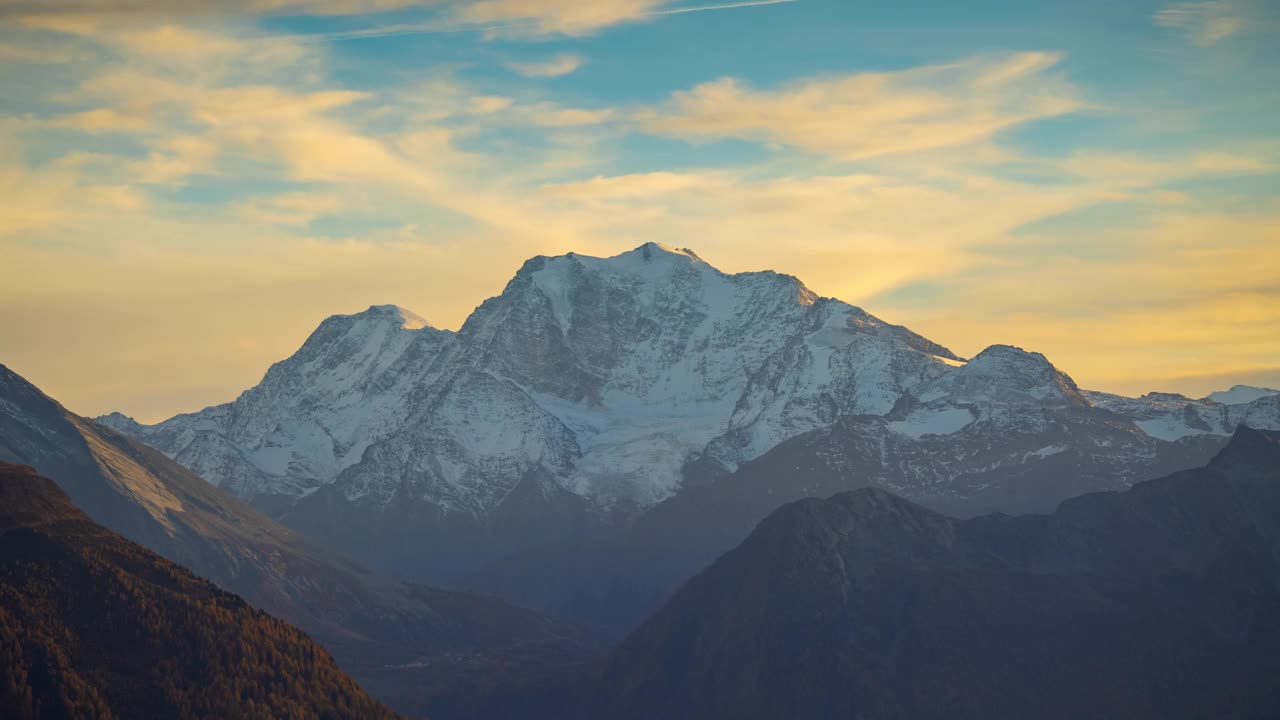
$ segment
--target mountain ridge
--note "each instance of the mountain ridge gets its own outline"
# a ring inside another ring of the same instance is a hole
[[[99,523],[240,595],[257,607],[297,624],[312,634],[338,657],[344,668],[364,681],[376,681],[389,699],[412,696],[415,702],[453,701],[449,685],[431,674],[447,670],[451,681],[473,672],[482,677],[502,662],[533,667],[571,662],[595,652],[599,646],[591,633],[489,596],[410,584],[381,577],[335,553],[318,549],[294,530],[286,528],[215,487],[161,453],[119,433],[74,415],[9,369],[0,364],[0,460],[19,461],[57,479],[61,487]],[[390,666],[417,663],[416,674],[399,672],[398,686],[386,679]]]
[[[605,671],[597,718],[742,718],[782,717],[983,718],[1118,716],[1137,718],[1269,717],[1280,698],[1273,681],[1280,628],[1280,433],[1241,428],[1209,465],[1134,485],[1128,491],[1095,493],[1065,501],[1053,514],[953,519],[873,487],[787,504],[762,521],[745,541],[689,581],[615,652]]]

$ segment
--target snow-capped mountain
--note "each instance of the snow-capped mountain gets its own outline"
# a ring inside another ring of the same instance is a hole
[[[1198,400],[1174,393],[1149,393],[1139,398],[1129,398],[1105,393],[1089,392],[1088,397],[1095,406],[1109,410],[1132,420],[1145,433],[1160,440],[1175,441],[1189,437],[1230,435],[1241,424],[1263,429],[1273,429],[1280,421],[1280,393],[1259,393],[1252,400],[1240,401],[1247,393],[1236,392],[1243,386],[1237,386],[1230,391],[1216,393]],[[1229,398],[1232,402],[1215,401],[1214,396]]]
[[[1247,404],[1264,397],[1280,395],[1280,390],[1243,385],[1236,385],[1226,391],[1211,392],[1205,399],[1226,405],[1234,405]]]
[[[247,499],[303,496],[335,480],[347,499],[382,506],[406,485],[448,510],[484,514],[530,472],[547,470],[561,488],[606,507],[619,503],[647,507],[676,493],[685,461],[714,443],[713,455],[730,466],[760,454],[784,438],[828,424],[843,412],[886,414],[906,388],[941,374],[959,360],[945,349],[839,301],[820,299],[794,278],[770,272],[730,275],[718,271],[692,253],[651,244],[606,260],[578,255],[529,260],[500,296],[483,304],[456,335],[435,329],[409,312],[388,306],[326,320],[295,356],[272,367],[262,382],[233,402],[146,428],[114,415],[103,421],[155,445],[225,489]]]
[[[682,491],[645,512],[614,542],[643,557],[640,563],[622,563],[593,553],[529,554],[486,571],[477,584],[523,603],[620,627],[639,621],[678,584],[742,540],[763,517],[784,503],[805,498],[820,498],[866,486],[885,489],[936,510],[964,517],[995,511],[1018,514],[1051,512],[1063,500],[1089,492],[1123,489],[1142,481],[1204,464],[1228,441],[1221,428],[1242,422],[1259,427],[1280,427],[1280,398],[1269,398],[1225,413],[1218,423],[1169,439],[1153,435],[1138,424],[1182,409],[1154,405],[1150,399],[1130,400],[1130,409],[1109,395],[1122,412],[1095,405],[1090,396],[1040,354],[998,345],[905,391],[887,414],[842,413],[832,423],[789,438],[730,472],[714,461],[690,464]],[[539,592],[547,576],[574,589],[558,597]],[[574,577],[584,565],[591,568],[588,582]],[[610,616],[595,616],[596,608],[608,608]]]
[[[548,543],[577,541],[716,485],[731,504],[736,474],[788,449],[826,452],[837,489],[876,483],[918,499],[970,510],[1040,507],[1075,493],[1079,483],[1046,488],[1062,468],[1086,462],[1087,490],[1116,487],[1201,463],[1242,423],[1280,428],[1280,395],[1236,405],[1161,396],[1132,399],[1083,391],[1041,355],[996,345],[966,363],[944,347],[837,300],[818,297],[795,278],[771,272],[723,274],[693,253],[651,243],[614,257],[537,257],[524,264],[500,295],[484,302],[456,334],[436,329],[409,312],[388,306],[326,320],[296,355],[272,367],[262,382],[231,403],[145,427],[116,415],[101,421],[150,443],[224,488],[367,562],[400,570],[456,560],[454,570]],[[753,523],[801,487],[776,493],[766,481],[743,507],[767,504]]]
[[[155,426],[143,426],[118,413],[98,420],[161,449],[214,484],[242,498],[269,505],[273,499],[293,500],[333,481],[339,472],[357,462],[373,440],[405,424],[410,398],[437,355],[452,342],[453,333],[435,329],[427,321],[400,307],[374,306],[362,313],[327,318],[292,357],[269,368],[262,382],[231,403],[179,416]]]

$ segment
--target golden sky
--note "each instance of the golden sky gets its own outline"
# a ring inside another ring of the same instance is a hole
[[[1272,119],[1280,114],[1274,14],[1257,2],[1162,3],[1096,17],[1027,9],[1027,17],[994,17],[991,8],[941,29],[892,14],[858,16],[846,2],[690,3],[620,0],[585,5],[535,0],[245,0],[231,5],[152,2],[0,2],[0,259],[0,360],[84,415],[120,410],[149,422],[232,398],[296,348],[324,317],[390,302],[410,308],[440,327],[455,328],[531,255],[564,253],[615,254],[650,240],[689,248],[725,272],[774,269],[968,355],[1000,342],[1042,352],[1085,387],[1134,394],[1157,390],[1200,395],[1238,383],[1280,386],[1280,139]]]

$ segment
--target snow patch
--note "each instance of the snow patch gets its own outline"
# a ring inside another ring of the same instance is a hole
[[[948,435],[960,431],[974,421],[973,413],[963,408],[946,408],[937,410],[922,410],[911,413],[906,419],[889,423],[889,427],[897,433],[914,438],[920,438],[926,435]]]
[[[1136,421],[1136,425],[1144,432],[1154,438],[1171,442],[1186,437],[1209,434],[1206,430],[1190,427],[1182,418],[1177,415],[1170,414],[1150,419]]]

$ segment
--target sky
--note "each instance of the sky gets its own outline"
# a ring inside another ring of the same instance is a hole
[[[1169,390],[1197,396],[1238,383],[1280,386],[1280,4],[1271,0],[1014,2],[787,0],[744,2],[681,0],[0,0],[0,360],[82,415],[120,410],[147,422],[232,399],[296,349],[324,317],[392,302],[454,329],[534,254],[615,254],[649,241],[690,248],[723,271],[775,269],[970,356],[997,342],[1042,352],[1084,387],[1130,394]]]

